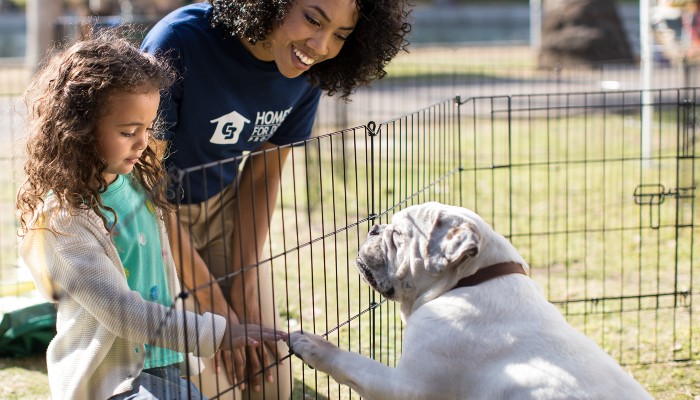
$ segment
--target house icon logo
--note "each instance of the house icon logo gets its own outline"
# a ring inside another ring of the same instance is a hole
[[[218,144],[234,144],[238,142],[242,131],[246,123],[249,123],[250,121],[237,112],[232,112],[210,121],[217,124],[213,134],[210,140],[211,143]]]

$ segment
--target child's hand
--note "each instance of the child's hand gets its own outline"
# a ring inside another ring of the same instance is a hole
[[[229,324],[223,338],[220,348],[222,350],[232,350],[249,346],[256,346],[262,341],[275,341],[287,339],[287,333],[273,329],[253,324],[233,325]]]

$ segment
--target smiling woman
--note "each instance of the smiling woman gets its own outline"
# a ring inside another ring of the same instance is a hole
[[[275,29],[261,42],[242,41],[249,51],[258,59],[264,61],[274,61],[281,74],[288,78],[294,78],[309,70],[313,65],[336,57],[343,47],[345,42],[353,31],[358,19],[358,8],[354,0],[346,0],[330,2],[319,2],[315,0],[300,0],[291,10],[283,22]]]
[[[229,316],[229,323],[256,322],[268,326],[279,326],[269,270],[258,266],[281,182],[281,170],[292,144],[309,138],[322,91],[346,99],[358,88],[384,76],[386,64],[409,44],[405,38],[410,30],[407,3],[403,0],[213,0],[209,3],[197,3],[176,10],[154,26],[141,45],[146,52],[166,55],[182,77],[161,104],[168,129],[161,147],[170,149],[166,167],[182,172],[182,186],[170,191],[181,195],[170,200],[179,204],[177,220],[181,222],[180,233],[170,231],[171,240],[193,244],[194,252],[184,248],[182,258],[194,260],[192,269],[182,269],[181,279],[189,289],[207,285],[213,293],[198,291],[194,293],[200,309]],[[207,373],[218,368],[206,368],[199,383],[206,396],[240,396],[236,391],[250,388],[267,398],[290,398],[289,361],[275,364],[275,354],[288,354],[284,345],[268,343],[255,350],[222,354],[227,375],[207,381]],[[241,158],[244,154],[257,151],[242,167],[206,169],[205,173],[185,172],[220,161]],[[243,228],[254,227],[254,234],[247,233]]]
[[[408,19],[410,12],[406,1],[378,0],[346,0],[340,1],[316,0],[233,1],[225,0],[213,0],[212,24],[227,35],[252,44],[268,41],[278,34],[278,30],[296,29],[304,22],[297,19],[301,15],[317,30],[337,30],[336,34],[342,48],[336,53],[337,57],[324,57],[325,62],[310,69],[307,75],[312,82],[330,94],[340,93],[346,99],[359,85],[367,85],[386,74],[384,66],[409,44],[405,38],[411,29]]]

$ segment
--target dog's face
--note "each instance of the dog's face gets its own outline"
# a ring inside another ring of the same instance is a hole
[[[463,268],[469,268],[468,260],[478,254],[482,236],[480,232],[485,226],[484,221],[476,214],[467,209],[432,202],[410,207],[399,212],[393,216],[391,224],[373,226],[365,242],[360,249],[356,264],[359,271],[366,282],[385,297],[409,306],[419,297],[430,291],[439,296],[458,280]]]

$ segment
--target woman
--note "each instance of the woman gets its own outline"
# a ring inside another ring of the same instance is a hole
[[[191,287],[210,281],[206,265],[222,290],[213,287],[214,301],[202,295],[196,296],[200,307],[222,314],[227,306],[231,321],[277,326],[269,271],[262,268],[241,269],[258,263],[276,200],[282,166],[289,152],[289,145],[309,138],[322,91],[347,99],[357,88],[384,76],[386,64],[408,45],[406,36],[410,30],[408,5],[402,0],[308,0],[234,1],[216,0],[180,8],[161,20],[145,38],[141,48],[150,53],[167,55],[182,76],[173,88],[163,107],[169,130],[164,137],[169,150],[167,165],[180,170],[238,157],[247,152],[279,148],[277,152],[253,156],[243,166],[219,164],[182,176],[182,186],[173,200],[181,204],[178,216],[183,226],[183,234],[171,239],[185,246],[193,243],[197,268],[182,272],[182,280]],[[243,382],[246,361],[250,366],[252,389],[268,398],[288,398],[291,390],[289,366],[284,364],[265,370],[266,385],[261,387],[260,365],[268,365],[274,353],[286,354],[286,349],[276,349],[268,343],[260,352],[233,353],[234,368],[227,368],[230,382]],[[212,395],[204,382],[202,387],[206,395]]]

